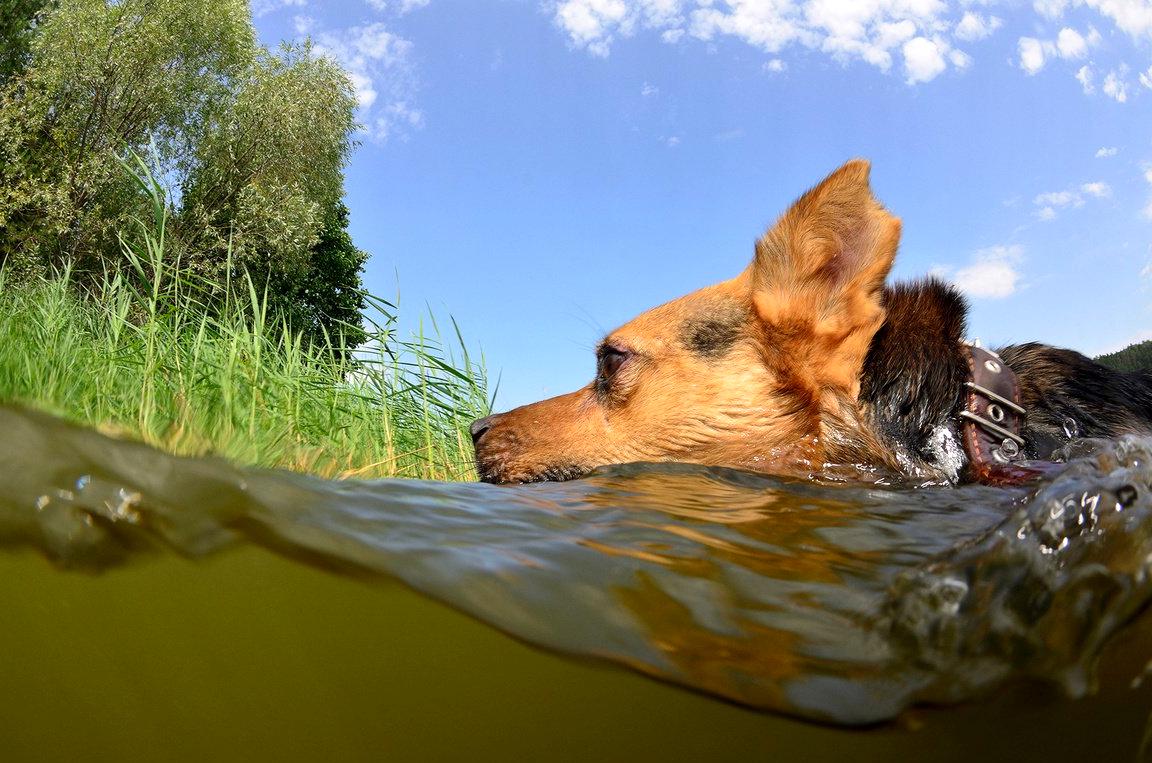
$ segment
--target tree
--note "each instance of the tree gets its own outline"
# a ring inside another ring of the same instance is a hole
[[[342,203],[344,166],[352,148],[348,136],[354,128],[355,100],[349,79],[332,61],[312,55],[309,45],[283,46],[277,53],[261,52],[238,81],[219,117],[211,122],[196,149],[195,159],[182,187],[182,209],[176,220],[176,232],[187,248],[187,266],[211,282],[223,283],[246,271],[262,288],[267,286],[272,308],[297,328],[317,337],[322,327],[338,335],[339,322],[350,317],[342,310],[335,310],[342,317],[327,319],[319,303],[331,301],[321,288],[359,291],[359,269],[364,259],[348,239],[343,249],[347,212]]]
[[[1125,371],[1152,370],[1152,339],[1139,343],[1133,344],[1117,352],[1096,357],[1096,361],[1117,370]]]
[[[30,43],[48,5],[50,0],[0,0],[0,87],[10,79],[23,71],[27,64],[30,54]]]
[[[63,0],[36,28],[30,47],[31,60],[23,74],[6,84],[0,108],[0,246],[45,268],[66,262],[93,269],[118,255],[117,233],[139,209],[135,187],[117,161],[131,150],[155,156],[157,174],[167,176],[185,170],[205,122],[228,94],[232,81],[253,55],[255,43],[245,0]]]
[[[291,310],[287,315],[290,325],[302,333],[307,341],[320,344],[327,338],[338,348],[354,348],[367,338],[360,322],[367,303],[363,292],[359,287],[360,275],[368,254],[355,246],[347,229],[349,218],[347,207],[340,201],[327,211],[317,241],[311,249],[311,267],[303,278],[272,291],[287,293]]]
[[[210,288],[249,275],[268,293],[271,308],[312,339],[358,320],[359,269],[365,257],[347,240],[342,174],[353,145],[355,99],[348,75],[332,60],[316,56],[309,45],[284,46],[272,53],[256,43],[247,0],[46,0],[16,0],[22,15],[0,31],[26,43],[27,53],[13,53],[13,74],[0,83],[0,261],[10,272],[47,273],[68,263],[78,278],[123,267],[120,237],[135,230],[134,220],[148,217],[148,200],[122,165],[131,153],[149,157],[151,173],[165,185],[173,211],[167,253]]]

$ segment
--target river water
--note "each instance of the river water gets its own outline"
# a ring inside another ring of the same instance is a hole
[[[393,639],[410,623],[421,656],[439,664],[464,647],[411,610],[438,601],[490,627],[460,632],[470,646],[515,640],[543,651],[592,661],[578,668],[594,686],[609,665],[696,692],[691,701],[732,719],[732,740],[757,719],[821,746],[825,726],[862,729],[826,733],[838,746],[884,734],[886,753],[925,722],[947,729],[950,716],[968,719],[965,736],[996,725],[970,708],[994,707],[999,720],[1037,701],[1057,724],[1043,734],[1066,736],[1053,750],[1091,749],[1128,760],[1147,753],[1144,727],[1152,707],[1144,677],[1152,582],[1152,438],[1078,443],[1063,468],[1044,481],[1014,489],[896,484],[891,479],[799,481],[689,465],[630,465],[604,469],[578,481],[509,487],[397,480],[332,482],[281,472],[242,469],[220,460],[173,457],[27,411],[0,407],[0,681],[37,697],[0,702],[0,749],[28,753],[102,749],[112,759],[185,759],[135,747],[131,737],[146,725],[164,750],[166,715],[196,706],[195,693],[239,691],[211,656],[165,669],[133,638],[206,605],[188,592],[198,578],[217,595],[252,582],[251,554],[276,559],[284,579],[318,569],[332,592],[295,600],[279,589],[304,590],[311,583],[270,584],[253,603],[198,612],[200,627],[226,631],[247,616],[277,616],[284,659],[250,681],[294,681],[284,670],[330,675],[348,667],[325,666],[327,650],[304,656],[293,651],[292,628],[324,628],[305,611],[341,590],[394,590],[396,580],[418,595],[383,626]],[[80,727],[105,747],[69,747],[67,708],[121,708],[117,724]],[[460,716],[437,706],[445,749],[463,751],[477,736],[459,733]],[[317,677],[325,703],[352,718],[364,701]],[[480,673],[499,662],[527,683],[535,680],[497,645],[488,656],[469,652]],[[268,646],[252,647],[229,668],[239,675],[268,656]],[[654,712],[680,690],[661,688],[632,713]],[[565,724],[554,719],[532,733],[563,740]],[[850,743],[810,759],[860,756]],[[416,684],[458,681],[431,668]],[[344,623],[349,645],[373,634]],[[377,605],[351,604],[370,623]],[[164,697],[136,708],[140,696]]]

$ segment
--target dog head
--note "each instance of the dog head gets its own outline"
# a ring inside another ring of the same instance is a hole
[[[860,374],[871,340],[885,320],[881,291],[896,254],[901,224],[871,195],[868,163],[857,159],[842,166],[796,201],[756,243],[753,263],[740,275],[648,311],[608,335],[598,346],[596,379],[580,390],[479,420],[471,426],[480,478],[491,483],[571,479],[601,465],[642,461],[675,461],[730,466],[777,473],[806,472],[829,460],[838,462],[875,461],[879,446],[860,422]]]

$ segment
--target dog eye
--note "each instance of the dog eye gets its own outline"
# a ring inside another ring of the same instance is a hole
[[[599,350],[598,357],[598,376],[601,381],[607,381],[612,378],[626,361],[630,357],[631,353],[611,346],[604,346]]]

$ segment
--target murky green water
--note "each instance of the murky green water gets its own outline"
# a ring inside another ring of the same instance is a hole
[[[1152,441],[1133,439],[1091,447],[1044,484],[1015,490],[799,483],[729,471],[676,465],[614,468],[577,482],[516,487],[409,482],[335,483],[167,456],[28,413],[0,410],[0,760],[303,760],[710,759],[882,760],[903,757],[1076,760],[1088,755],[1140,760],[1152,694],[1142,675],[1152,652],[1152,617],[1142,616],[1152,595]]]

